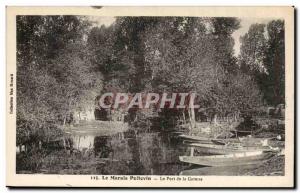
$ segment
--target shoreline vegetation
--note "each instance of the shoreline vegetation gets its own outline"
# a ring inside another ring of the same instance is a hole
[[[250,136],[254,138],[273,138],[273,147],[282,146],[285,130],[285,86],[284,21],[275,19],[265,23],[253,23],[245,34],[240,37],[241,45],[239,55],[234,55],[234,42],[232,34],[241,27],[242,18],[226,17],[117,17],[110,26],[94,26],[88,17],[80,16],[17,16],[17,153],[17,173],[42,173],[83,174],[98,173],[154,174],[163,167],[163,173],[177,175],[183,170],[188,169],[188,165],[179,162],[178,157],[190,153],[190,148],[176,137],[183,133],[190,136],[224,139]],[[275,156],[268,165],[260,166],[252,171],[244,171],[237,175],[284,175],[284,159],[280,156]],[[188,105],[185,101],[184,108],[165,108],[173,105],[166,93],[182,93],[197,94],[192,101],[198,106]],[[160,93],[168,102],[159,109],[153,102],[163,102],[150,97],[151,104],[141,107],[142,100],[133,96],[137,93]],[[122,107],[122,93],[130,93],[128,98],[135,99],[128,109]],[[102,101],[101,96],[105,93],[113,93]]]
[[[140,129],[133,128],[120,122],[98,121],[92,121],[91,123],[87,122],[80,123],[80,126],[72,126],[66,129],[64,137],[62,140],[58,140],[50,145],[51,143],[46,145],[42,148],[17,154],[17,160],[19,167],[17,170],[18,173],[35,173],[84,174],[105,174],[106,172],[118,175],[125,174],[130,175],[130,169],[120,170],[114,168],[123,167],[121,168],[131,167],[128,161],[116,159],[112,157],[101,156],[95,153],[96,143],[95,139],[93,139],[89,148],[79,148],[77,140],[83,139],[91,135],[108,136],[115,136],[117,135],[120,141],[128,141],[132,138],[139,138],[138,136],[143,134]],[[269,160],[253,167],[239,167],[235,169],[229,167],[225,168],[219,167],[212,169],[206,169],[200,168],[201,171],[190,171],[189,166],[183,163],[179,163],[183,168],[172,175],[188,174],[189,175],[223,175],[255,175],[259,176],[264,175],[284,175],[284,155],[276,155]],[[217,135],[213,135],[205,133],[198,127],[193,129],[192,136],[204,136],[208,137]],[[284,141],[273,140],[268,143],[273,147],[277,147],[284,148]],[[172,131],[175,133],[172,138],[178,139],[181,133],[185,133],[189,134],[189,130],[179,130]],[[252,137],[265,136],[270,132],[264,128],[264,131],[260,131]],[[119,129],[112,129],[118,127],[106,127],[108,123],[113,123],[114,126],[123,126]],[[283,131],[281,130],[277,130],[278,133],[274,132],[272,128],[272,136],[268,137],[275,137]],[[217,127],[216,131],[220,131],[221,124],[216,125],[207,123],[210,126]],[[99,164],[102,167],[108,167],[108,169],[99,170]],[[131,136],[125,133],[131,131],[132,131]],[[180,142],[181,146],[185,146],[184,143]],[[145,131],[151,133],[156,131]],[[83,127],[87,129],[84,130],[80,129]],[[224,127],[225,123],[222,130],[224,134]],[[98,126],[98,130],[94,128]],[[104,149],[103,152],[108,151]]]

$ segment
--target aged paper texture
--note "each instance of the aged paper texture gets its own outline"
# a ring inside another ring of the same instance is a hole
[[[7,6],[7,78],[6,134],[7,186],[60,187],[245,187],[294,187],[294,7],[100,7],[17,7]]]

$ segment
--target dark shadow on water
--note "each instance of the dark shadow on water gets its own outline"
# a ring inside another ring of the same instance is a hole
[[[179,162],[179,155],[188,155],[189,151],[187,147],[182,145],[181,141],[174,134],[155,132],[138,132],[135,130],[128,130],[128,131],[116,134],[112,136],[100,136],[92,134],[83,134],[70,136],[72,143],[76,157],[72,154],[69,156],[74,159],[68,159],[67,163],[80,165],[80,167],[76,168],[79,171],[66,170],[66,174],[73,173],[105,174],[116,175],[178,175],[186,166],[186,164]],[[93,152],[88,154],[87,152]],[[61,159],[58,156],[57,159]]]

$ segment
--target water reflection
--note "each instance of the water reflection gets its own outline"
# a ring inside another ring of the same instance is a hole
[[[151,175],[178,175],[186,166],[186,164],[180,162],[178,158],[181,155],[187,154],[188,150],[187,147],[181,146],[183,145],[170,134],[155,132],[157,133],[139,133],[134,130],[128,130],[128,131],[111,136],[104,136],[85,133],[87,134],[80,133],[80,135],[72,134],[73,148],[82,151],[88,150],[92,151],[95,159],[101,159],[94,162],[97,163],[96,169],[98,174],[118,174]]]
[[[96,136],[94,139],[94,153],[95,157],[104,158],[108,158],[111,152],[113,152],[112,150],[112,146],[110,141],[110,137],[104,136]]]
[[[95,132],[89,133],[90,132],[85,133],[81,132],[72,134],[69,144],[73,144],[71,148],[81,156],[75,158],[80,165],[78,172],[82,174],[123,175],[225,175],[232,176],[245,174],[252,169],[257,167],[257,165],[244,167],[205,167],[184,163],[179,161],[179,156],[186,155],[190,155],[191,150],[189,146],[184,145],[178,136],[180,133],[170,133],[154,132],[150,133],[142,132],[138,132],[135,130],[128,130],[128,131],[116,134],[111,136],[95,134]],[[74,174],[74,170],[66,171],[73,174]]]
[[[73,137],[72,135],[73,148],[77,149],[77,150],[81,151],[85,149],[90,149],[92,148],[94,144],[94,140],[95,136],[89,135],[74,135]]]

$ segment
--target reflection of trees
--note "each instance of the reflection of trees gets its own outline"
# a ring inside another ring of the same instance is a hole
[[[162,141],[160,137],[157,133],[143,133],[140,137],[139,143],[140,155],[141,163],[145,169],[144,173],[150,174],[154,174],[159,173],[160,167],[161,164],[167,162],[164,154],[166,153],[166,148]]]
[[[97,120],[108,121],[108,113],[106,109],[101,108],[97,108],[98,109],[95,109],[94,113],[96,121]]]
[[[172,136],[160,133],[144,133],[141,137],[140,143],[141,155],[142,164],[148,170],[144,172],[152,175],[159,174],[164,175],[173,174],[177,171],[180,166],[177,164],[179,163],[178,156],[183,155],[187,147],[180,146],[177,144],[171,144]]]
[[[144,169],[145,169],[141,161],[141,158],[139,144],[136,136],[133,138],[129,138],[128,141],[128,147],[129,151],[132,155],[132,160],[129,164],[129,167],[131,170],[130,174],[131,173],[135,175],[144,174]]]
[[[82,135],[77,135],[72,137],[72,140],[68,141],[67,139],[66,143],[68,144],[69,142],[69,146],[78,150],[88,149],[92,148],[94,140],[94,136],[90,135],[80,136]]]
[[[149,155],[150,160],[151,174],[153,174],[153,168],[154,170],[158,168],[159,168],[161,158],[163,157],[164,153],[163,149],[164,150],[165,149],[164,146],[161,146],[160,148],[160,140],[157,136],[153,136],[155,137],[152,137],[152,143],[148,145],[151,145],[150,148],[151,149],[150,156]]]
[[[114,151],[113,150],[110,141],[110,137],[104,136],[96,136],[94,139],[94,151],[95,157],[99,156],[101,158],[108,158],[110,153]]]

